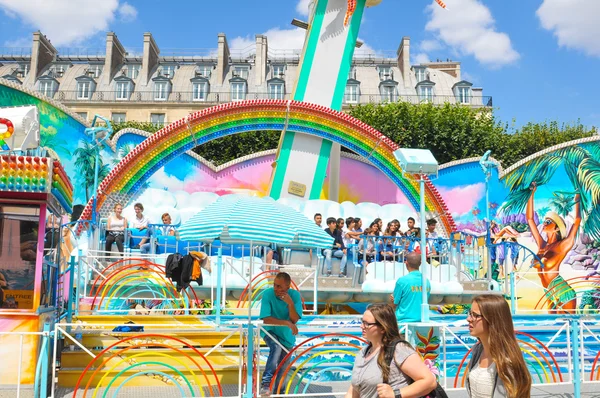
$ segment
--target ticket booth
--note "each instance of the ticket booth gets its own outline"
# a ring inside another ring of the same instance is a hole
[[[0,359],[0,391],[26,388],[32,388],[38,379],[36,390],[42,388],[39,380],[47,380],[52,340],[41,333],[52,330],[57,315],[56,311],[60,256],[60,224],[63,216],[71,213],[73,188],[59,161],[43,154],[39,149],[19,148],[5,148],[0,153]],[[0,110],[0,147],[6,144],[7,133],[12,125]]]

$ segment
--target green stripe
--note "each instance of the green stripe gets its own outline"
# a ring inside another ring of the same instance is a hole
[[[305,94],[313,64],[314,59],[325,14],[327,7],[328,0],[318,0],[317,8],[311,25],[309,27],[307,45],[305,46],[301,65],[300,66],[300,72],[293,98],[299,101],[304,101]]]
[[[365,6],[366,0],[358,0],[356,6],[355,12],[352,16],[346,43],[334,92],[331,104],[331,108],[335,110],[341,110],[349,73],[352,62],[355,46]]]
[[[331,141],[323,139],[322,142],[318,160],[310,193],[309,199],[320,199],[321,190],[326,176],[327,168],[329,161],[330,153],[332,145]]]
[[[287,131],[284,136],[281,150],[279,154],[279,159],[277,159],[277,163],[273,180],[270,193],[271,197],[276,200],[280,198],[283,186],[283,183],[287,168],[291,151],[295,136],[294,132]]]

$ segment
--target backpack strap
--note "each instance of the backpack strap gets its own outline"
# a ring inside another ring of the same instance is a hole
[[[396,338],[398,339],[395,339],[388,345],[385,348],[384,358],[387,365],[390,367],[394,358],[395,350],[398,343],[402,343],[409,344],[405,340],[401,338]],[[385,385],[386,384],[389,384],[387,378],[384,377],[383,381]]]

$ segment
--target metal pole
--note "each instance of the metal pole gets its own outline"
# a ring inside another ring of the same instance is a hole
[[[252,398],[253,394],[254,383],[253,379],[254,371],[254,365],[253,361],[254,355],[254,325],[250,322],[248,325],[248,331],[247,342],[248,346],[247,353],[247,366],[246,377],[247,375],[246,384],[246,392],[243,396],[247,398]]]
[[[570,324],[572,331],[572,340],[573,362],[573,376],[574,398],[581,398],[581,377],[579,343],[579,323],[577,319],[570,319]]]
[[[216,312],[216,322],[218,328],[221,324],[220,320],[221,312],[221,289],[222,269],[223,265],[222,256],[222,243],[221,241],[218,249],[217,270],[217,278],[216,297],[214,305]]]
[[[427,297],[427,278],[428,270],[426,260],[426,250],[425,223],[425,177],[422,173],[420,176],[420,205],[421,231],[421,261],[422,283],[422,295],[421,318],[421,322],[425,322],[429,321],[429,307]]]
[[[98,143],[96,147],[95,162],[94,187],[93,197],[92,220],[95,224],[97,220],[97,196],[98,180],[99,168],[98,163],[99,165],[100,147]]]

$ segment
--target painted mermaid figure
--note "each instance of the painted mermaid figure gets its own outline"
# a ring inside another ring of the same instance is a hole
[[[533,265],[538,269],[538,274],[545,290],[545,294],[551,305],[551,312],[558,313],[566,313],[573,312],[576,308],[576,294],[572,287],[559,274],[560,265],[574,245],[581,221],[580,200],[580,194],[574,195],[574,203],[575,217],[572,227],[567,235],[565,220],[555,212],[548,212],[544,218],[542,230],[547,236],[547,240],[543,239],[534,220],[534,195],[538,185],[534,182],[530,186],[531,192],[526,208],[526,218],[533,237],[538,247],[537,256],[541,259]]]

